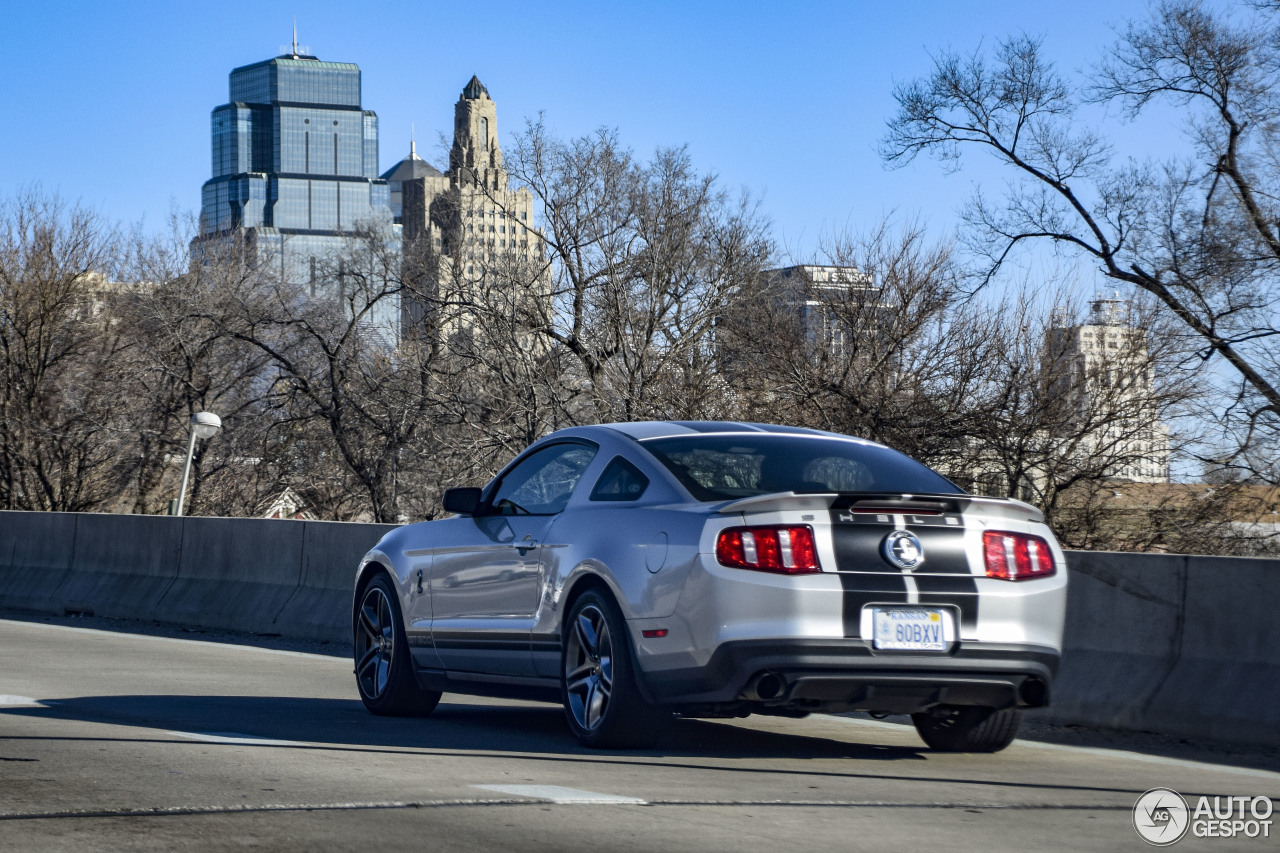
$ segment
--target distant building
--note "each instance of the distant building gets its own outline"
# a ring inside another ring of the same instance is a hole
[[[403,224],[402,187],[404,182],[420,178],[440,178],[443,174],[416,154],[416,142],[411,141],[409,154],[381,176],[388,183],[390,206],[395,224]]]
[[[310,287],[314,296],[327,271],[332,271],[357,223],[391,216],[388,184],[378,176],[378,121],[375,112],[361,108],[361,72],[356,64],[322,61],[299,48],[295,39],[289,54],[234,69],[229,75],[229,103],[214,108],[211,122],[212,178],[204,184],[197,246],[233,241],[252,252],[257,263],[277,266],[284,281]],[[393,324],[398,317],[399,306],[389,306],[379,322]]]
[[[1100,407],[1113,415],[1086,436],[1085,449],[1089,454],[1102,453],[1117,460],[1105,476],[1145,483],[1169,482],[1169,429],[1160,421],[1146,331],[1130,323],[1128,305],[1119,299],[1097,299],[1091,303],[1087,323],[1075,323],[1069,318],[1059,318],[1048,331],[1048,351],[1059,374],[1054,380],[1062,394],[1073,401],[1080,419],[1096,418]]]
[[[305,501],[287,486],[278,495],[262,504],[259,508],[258,517],[269,519],[317,520],[317,516],[307,508]]]
[[[768,293],[786,302],[799,314],[807,344],[815,355],[822,352],[837,360],[845,358],[852,341],[853,332],[842,318],[841,306],[863,294],[874,294],[874,276],[851,266],[816,265],[797,265],[765,271]]]
[[[527,188],[511,188],[498,139],[496,106],[485,86],[473,75],[455,106],[455,126],[448,170],[443,174],[419,161],[403,161],[389,176],[401,181],[402,215],[404,240],[430,257],[429,275],[435,278],[432,288],[437,292],[450,288],[465,290],[485,281],[497,270],[510,271],[524,264],[524,277],[545,282],[541,237],[533,226],[533,196]],[[469,297],[464,293],[457,296],[462,301]],[[426,309],[419,305],[418,318]],[[409,177],[408,172],[422,173]]]

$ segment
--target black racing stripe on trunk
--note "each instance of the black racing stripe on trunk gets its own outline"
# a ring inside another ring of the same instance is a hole
[[[893,574],[837,573],[843,590],[842,601],[842,612],[843,630],[845,638],[860,638],[861,613],[864,606],[871,603],[907,603],[908,599],[906,580],[901,573]]]
[[[955,575],[923,574],[917,571],[913,575],[919,594],[919,602],[923,605],[954,605],[960,610],[962,635],[967,632],[971,634],[977,627],[979,604],[976,580],[972,575]]]
[[[924,556],[924,561],[912,571],[915,576],[939,574],[950,574],[969,575],[970,569],[964,543],[964,529],[956,527],[920,526],[909,526],[910,531],[919,539]]]
[[[877,514],[853,515],[851,521],[839,518],[839,513],[833,511],[832,535],[838,571],[880,572],[899,575],[902,570],[885,560],[882,548],[886,537],[898,529],[892,521],[881,521],[882,516]],[[964,530],[960,527],[921,525],[906,528],[919,539],[925,560],[915,569],[914,573],[969,575],[970,570],[964,543]]]

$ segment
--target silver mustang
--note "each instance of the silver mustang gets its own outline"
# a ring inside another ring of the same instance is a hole
[[[1019,501],[971,496],[922,464],[879,444],[831,433],[769,425],[727,422],[642,422],[565,429],[536,442],[484,487],[449,489],[443,507],[456,516],[391,530],[362,560],[355,579],[353,617],[355,673],[361,698],[373,714],[429,714],[444,692],[562,701],[572,732],[587,746],[641,746],[669,716],[716,717],[860,710],[910,715],[927,745],[942,750],[995,751],[1013,741],[1024,708],[1047,706],[1061,647],[1066,595],[1065,557],[1037,509]]]

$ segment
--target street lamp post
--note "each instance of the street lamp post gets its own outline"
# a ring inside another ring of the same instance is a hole
[[[194,449],[197,439],[206,439],[215,435],[221,428],[221,420],[217,415],[209,412],[196,412],[191,419],[191,425],[190,436],[179,494],[176,503],[176,508],[173,514],[177,516],[183,516],[185,497],[194,453]]]

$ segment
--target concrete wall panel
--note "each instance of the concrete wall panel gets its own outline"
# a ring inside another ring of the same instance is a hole
[[[6,511],[0,513],[0,602],[11,608],[63,615],[62,605],[56,594],[59,587],[70,574],[75,544],[77,514]]]
[[[1099,724],[1124,728],[1140,726],[1147,705],[1176,664],[1180,638],[1182,600],[1186,577],[1186,557],[1174,555],[1141,555],[1111,552],[1068,552],[1068,609],[1062,662],[1054,688],[1052,709],[1045,714],[1060,722]]]
[[[75,544],[72,568],[54,594],[61,609],[88,612],[100,616],[153,619],[161,618],[156,606],[177,577],[181,550],[182,524],[180,520],[156,516],[90,514],[75,514]]]
[[[301,524],[265,519],[183,518],[182,550],[177,579],[158,604],[164,621],[269,634],[281,633],[275,622],[284,605],[301,583],[303,535]]]
[[[303,528],[302,582],[294,594],[285,604],[276,622],[282,632],[345,644],[350,644],[350,618],[354,580],[359,561],[393,525],[316,522],[294,522]]]

